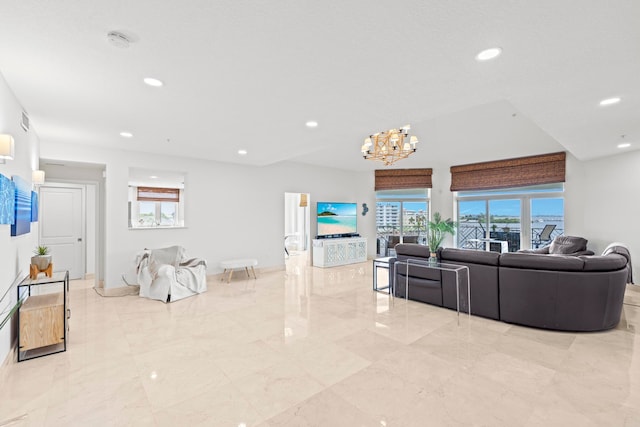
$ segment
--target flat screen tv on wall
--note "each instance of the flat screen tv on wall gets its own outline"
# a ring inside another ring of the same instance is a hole
[[[338,237],[344,237],[355,236],[357,233],[357,203],[327,202],[317,202],[317,238]]]

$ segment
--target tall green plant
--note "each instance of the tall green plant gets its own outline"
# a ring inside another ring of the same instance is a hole
[[[443,221],[439,212],[435,212],[433,215],[433,220],[428,222],[427,226],[427,240],[430,252],[436,252],[447,234],[453,235],[458,224],[449,218]]]

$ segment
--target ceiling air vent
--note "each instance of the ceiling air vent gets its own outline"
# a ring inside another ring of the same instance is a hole
[[[23,110],[21,118],[21,123],[20,123],[23,129],[27,132],[29,131],[29,118],[27,114]]]

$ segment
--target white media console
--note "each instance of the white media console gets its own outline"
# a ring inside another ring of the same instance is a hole
[[[363,262],[367,261],[367,239],[362,237],[351,237],[347,238],[340,238],[318,239],[313,239],[313,266],[320,267],[330,267],[355,263]]]

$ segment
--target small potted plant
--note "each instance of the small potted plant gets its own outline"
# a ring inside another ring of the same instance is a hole
[[[36,247],[36,248],[33,252],[36,256],[31,257],[31,264],[36,266],[39,271],[43,271],[47,269],[51,262],[52,257],[49,253],[49,247],[41,245]]]
[[[439,212],[435,212],[433,216],[433,221],[429,221],[427,224],[427,239],[431,258],[435,259],[437,250],[440,246],[446,235],[447,234],[454,235],[457,224],[449,218],[443,221]]]

